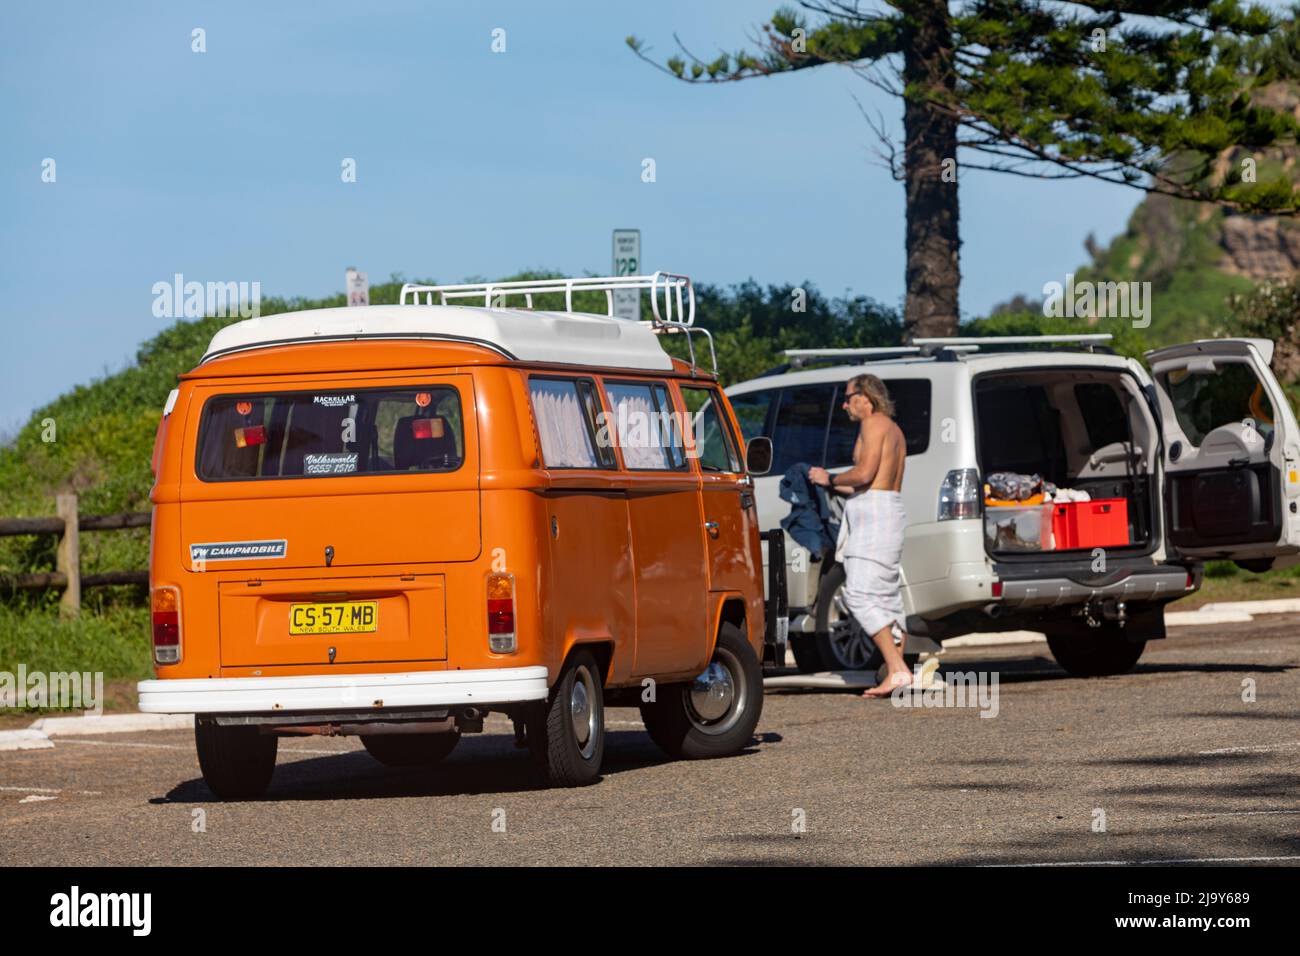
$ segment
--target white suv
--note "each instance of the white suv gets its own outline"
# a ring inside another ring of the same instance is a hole
[[[778,492],[785,470],[802,461],[834,470],[849,467],[856,430],[841,407],[844,385],[854,375],[869,371],[883,379],[895,403],[909,452],[902,492],[908,519],[901,567],[909,655],[928,650],[961,633],[1029,629],[1046,633],[1057,663],[1074,675],[1116,674],[1134,666],[1148,640],[1164,637],[1163,605],[1199,588],[1203,560],[1226,557],[1253,571],[1295,563],[1300,555],[1300,428],[1270,365],[1274,343],[1259,339],[1217,339],[1167,347],[1146,354],[1153,372],[1105,347],[1108,335],[917,340],[910,348],[788,351],[789,364],[726,390],[747,438],[765,435],[774,441],[773,467],[755,482],[761,528],[774,529],[791,511]],[[1130,544],[1097,549],[1006,550],[1004,539],[986,539],[983,478],[995,472],[1037,474],[1060,487],[1126,502]],[[843,571],[829,554],[818,560],[787,535],[786,550],[791,645],[802,671],[878,667],[878,654],[840,602]]]

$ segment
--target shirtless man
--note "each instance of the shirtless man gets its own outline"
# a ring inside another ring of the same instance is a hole
[[[843,595],[845,604],[880,649],[887,666],[886,679],[862,695],[869,698],[886,697],[897,687],[910,683],[912,676],[894,639],[896,629],[901,639],[904,620],[900,568],[905,517],[900,492],[906,456],[905,438],[893,418],[894,406],[882,381],[874,375],[862,374],[847,382],[843,404],[850,418],[859,423],[859,433],[855,443],[852,468],[833,476],[818,466],[809,470],[809,480],[848,497],[836,555],[847,569]]]

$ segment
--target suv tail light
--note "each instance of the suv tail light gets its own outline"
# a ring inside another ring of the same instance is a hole
[[[155,663],[162,665],[175,664],[181,662],[181,640],[179,620],[179,588],[172,586],[153,587],[151,594],[152,637]]]
[[[514,580],[513,575],[503,572],[494,572],[487,577],[487,618],[490,651],[494,653],[512,653],[516,650]]]
[[[977,517],[981,514],[982,499],[980,478],[976,468],[950,470],[939,487],[938,520],[945,520]]]

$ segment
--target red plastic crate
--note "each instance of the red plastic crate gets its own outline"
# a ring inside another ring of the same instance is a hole
[[[1079,502],[1063,502],[1054,504],[1052,523],[1055,550],[1070,549],[1121,546],[1130,544],[1126,498],[1110,498]]]

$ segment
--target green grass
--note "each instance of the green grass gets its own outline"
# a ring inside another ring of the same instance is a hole
[[[1172,605],[1170,610],[1191,610],[1207,603],[1300,598],[1300,565],[1266,572],[1261,574],[1242,570],[1230,561],[1212,561],[1206,563],[1202,587],[1195,594]]]
[[[29,671],[103,673],[106,679],[139,679],[151,676],[148,609],[142,607],[110,606],[97,613],[86,611],[76,619],[62,619],[56,608],[17,609],[0,605],[0,670],[15,674],[20,663]]]

